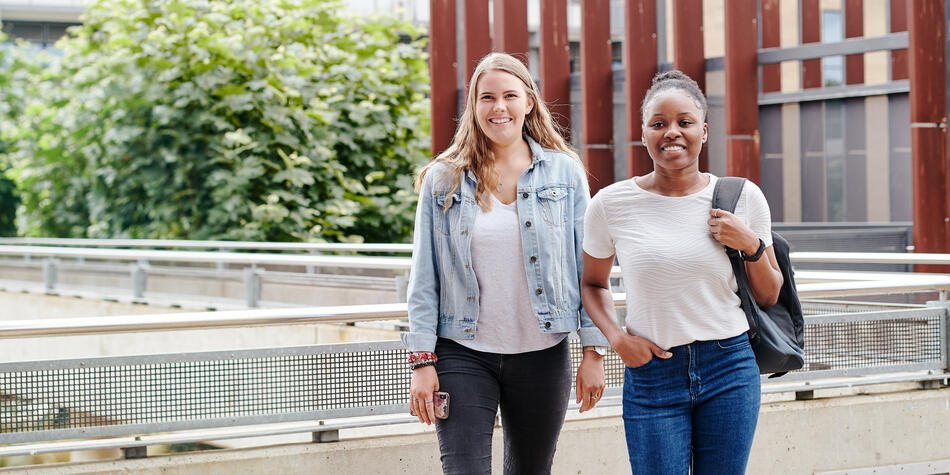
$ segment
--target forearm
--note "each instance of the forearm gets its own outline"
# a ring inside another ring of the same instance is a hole
[[[774,304],[777,300],[783,283],[783,277],[777,263],[772,246],[769,246],[758,260],[754,262],[745,262],[746,271],[749,277],[750,286],[757,304],[763,308],[767,308]]]
[[[613,297],[609,289],[597,285],[587,284],[582,284],[581,289],[582,299],[585,308],[592,321],[597,326],[607,339],[611,346],[624,332],[617,320]]]

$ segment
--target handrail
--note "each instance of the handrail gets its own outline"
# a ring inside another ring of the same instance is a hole
[[[335,252],[388,253],[412,253],[412,244],[392,243],[318,243],[272,242],[222,241],[208,240],[174,240],[152,239],[99,239],[77,238],[41,238],[27,237],[25,238],[0,238],[0,245],[24,245],[73,247],[77,246],[98,247],[142,247],[165,248],[194,249],[224,249]]]
[[[407,303],[384,304],[313,307],[162,314],[150,314],[121,317],[113,316],[0,321],[0,338],[48,336],[168,330],[220,328],[243,326],[329,323],[406,319],[408,315]],[[826,282],[802,283],[796,286],[800,296],[804,298],[815,298],[867,294],[898,293],[912,291],[935,290],[945,294],[950,288],[950,276],[937,274],[873,274],[830,271],[838,279],[843,279],[850,274],[856,275],[854,280],[841,280]],[[612,293],[614,302],[619,308],[626,305],[626,293]],[[819,275],[821,271],[801,271],[807,276]],[[881,279],[868,279],[876,275]]]
[[[89,248],[71,247],[74,243],[83,242],[90,246],[125,246],[148,245],[156,247],[209,248],[226,248],[250,250],[326,250],[364,252],[411,252],[412,246],[408,244],[379,243],[375,244],[317,243],[262,243],[229,241],[101,240],[42,238],[0,238],[0,255],[26,255],[52,257],[91,258],[126,260],[157,260],[187,262],[222,262],[272,264],[335,265],[346,267],[375,266],[379,263],[388,263],[385,268],[407,268],[411,258],[400,257],[294,255],[253,253],[176,251],[105,248],[99,247]],[[934,253],[839,252],[811,251],[798,251],[789,253],[793,262],[826,263],[862,263],[950,265],[950,254]],[[11,243],[30,243],[43,245],[10,244]],[[50,247],[46,244],[61,244]]]
[[[793,262],[830,263],[871,263],[894,264],[925,264],[950,265],[950,254],[934,253],[894,253],[872,252],[836,252],[803,251],[789,253]]]
[[[356,268],[410,270],[411,257],[344,256],[322,255],[295,255],[264,253],[179,251],[132,249],[58,247],[52,246],[0,245],[0,255],[98,259],[107,259],[125,261],[158,261],[208,263],[258,264],[330,266]],[[835,252],[802,251],[789,253],[791,260],[796,263],[861,263],[950,265],[950,254],[926,253]],[[611,277],[622,277],[618,266],[613,266]],[[389,244],[403,253],[402,246],[410,245]],[[14,238],[0,238],[1,243]],[[384,247],[373,247],[381,252]],[[374,244],[373,246],[384,246],[384,244]],[[368,249],[361,252],[375,252]],[[354,246],[352,250],[360,249]]]
[[[20,320],[0,321],[0,338],[46,336],[169,330],[221,328],[243,326],[328,323],[401,319],[407,318],[407,303],[338,306],[306,307],[283,309],[270,309],[135,315],[124,317],[111,316]]]
[[[103,259],[126,261],[160,261],[206,263],[214,263],[296,265],[403,270],[408,270],[412,260],[407,257],[335,256],[329,255],[295,255],[279,254],[223,252],[168,251],[162,250],[83,248],[0,245],[0,255],[27,255],[43,257]]]

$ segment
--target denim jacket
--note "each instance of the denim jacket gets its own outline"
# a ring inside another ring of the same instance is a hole
[[[532,303],[541,332],[578,332],[582,345],[609,346],[606,339],[582,308],[579,285],[583,259],[582,243],[584,214],[590,198],[585,171],[579,162],[566,154],[542,148],[532,139],[526,138],[532,154],[532,164],[518,180],[516,205],[521,227],[523,258]],[[478,206],[475,196],[476,178],[471,171],[464,171],[459,189],[449,195],[452,185],[447,173],[449,165],[438,164],[429,169],[422,182],[416,211],[411,273],[408,286],[408,308],[410,331],[402,333],[401,340],[410,351],[433,351],[438,337],[463,340],[475,338],[479,308],[479,290],[471,260],[471,231]],[[451,203],[447,212],[443,212],[445,202]]]

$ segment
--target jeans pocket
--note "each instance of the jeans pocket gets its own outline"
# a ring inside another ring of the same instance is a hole
[[[656,356],[651,356],[651,358],[646,362],[638,366],[628,366],[626,367],[634,371],[645,369],[652,364],[658,359]]]
[[[719,349],[727,350],[731,350],[744,348],[751,346],[746,333],[743,333],[734,337],[718,340],[716,342]]]

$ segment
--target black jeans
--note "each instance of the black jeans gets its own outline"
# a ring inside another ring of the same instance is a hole
[[[438,356],[436,367],[439,378],[440,390],[450,393],[449,419],[435,421],[444,474],[491,474],[491,447],[495,416],[500,404],[504,442],[504,474],[550,474],[559,433],[565,417],[571,385],[571,368],[567,338],[549,349],[510,355],[474,351],[451,340],[440,338],[435,349]]]

